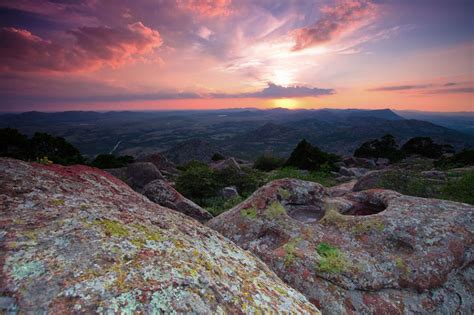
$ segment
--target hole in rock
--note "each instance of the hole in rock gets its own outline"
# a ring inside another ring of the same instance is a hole
[[[304,223],[314,223],[319,221],[325,214],[325,210],[322,206],[316,205],[306,205],[288,204],[286,206],[288,215],[294,219]]]
[[[277,248],[281,246],[287,242],[290,238],[289,236],[282,232],[275,229],[268,228],[260,232],[256,241],[257,241],[259,246],[261,247],[265,247],[269,250],[272,250]]]
[[[386,209],[386,205],[381,202],[375,202],[366,200],[360,201],[362,200],[351,200],[352,206],[342,213],[340,214],[347,215],[362,216],[366,216],[376,214],[381,212],[385,210]]]

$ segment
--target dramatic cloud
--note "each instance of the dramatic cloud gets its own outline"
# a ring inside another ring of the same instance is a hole
[[[374,5],[367,0],[341,0],[333,6],[326,6],[321,9],[322,16],[318,19],[314,25],[298,29],[293,32],[295,43],[293,50],[299,50],[328,42],[346,32],[356,29],[361,23],[371,17],[375,11]]]
[[[209,17],[226,16],[230,15],[232,11],[230,5],[231,7],[231,0],[178,0],[179,7],[198,13],[199,15]]]
[[[26,30],[9,27],[0,29],[0,71],[52,71],[69,72],[96,69],[104,65],[117,67],[134,58],[149,53],[162,44],[162,39],[158,31],[146,27],[140,21],[123,28],[93,27],[84,27],[68,32],[74,37],[74,41],[62,43],[44,39]]]
[[[215,98],[286,98],[309,97],[316,97],[324,95],[329,95],[334,94],[334,90],[332,89],[311,88],[302,86],[285,87],[277,85],[272,83],[268,83],[268,87],[265,88],[261,91],[251,93],[229,94],[213,94],[212,96]]]

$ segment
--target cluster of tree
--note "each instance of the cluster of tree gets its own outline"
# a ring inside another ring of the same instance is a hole
[[[0,130],[0,155],[28,161],[38,161],[46,158],[52,162],[65,165],[78,164],[84,164],[86,160],[84,158],[80,153],[79,150],[69,143],[62,137],[57,137],[44,133],[36,133],[30,138],[20,133],[17,129],[5,128]]]
[[[115,156],[109,154],[99,155],[90,163],[83,157],[78,149],[61,137],[57,137],[46,133],[35,133],[30,139],[25,135],[20,133],[17,129],[8,128],[0,129],[0,156],[9,157],[27,161],[37,161],[42,163],[51,162],[64,165],[83,164],[88,164],[95,167],[102,168],[112,168],[121,167],[133,162],[133,157],[129,156]]]
[[[435,162],[435,166],[437,167],[444,168],[452,168],[468,166],[474,166],[474,149],[464,149],[458,153],[448,157],[443,157]]]
[[[408,140],[400,149],[395,139],[392,135],[388,134],[378,139],[372,140],[365,142],[354,152],[354,156],[365,158],[386,158],[393,162],[399,161],[408,156],[414,155],[418,155],[429,158],[438,159],[445,153],[454,153],[454,148],[450,145],[441,145],[436,143],[429,137],[416,137]]]
[[[239,193],[244,196],[248,195],[261,186],[263,180],[257,171],[250,169],[240,170],[234,167],[230,167],[220,170],[214,170],[205,163],[196,161],[192,161],[181,168],[182,172],[176,180],[176,189],[185,196],[199,203],[203,203],[204,199],[217,196],[220,189],[229,186],[236,186]]]
[[[294,167],[298,169],[314,171],[328,171],[337,169],[336,162],[340,160],[340,157],[334,154],[328,153],[321,150],[317,147],[312,145],[303,138],[297,145],[287,160],[282,158],[269,155],[263,155],[256,159],[254,163],[254,168],[264,171],[271,171],[283,167]]]

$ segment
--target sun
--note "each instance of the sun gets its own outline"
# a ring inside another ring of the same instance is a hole
[[[284,98],[280,99],[277,99],[273,100],[274,107],[278,107],[290,109],[296,108],[298,104],[296,100],[288,98]]]

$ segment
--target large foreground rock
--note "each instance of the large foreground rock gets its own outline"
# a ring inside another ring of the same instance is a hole
[[[410,314],[417,313],[456,314],[471,314],[474,304],[472,296],[473,289],[473,250],[474,208],[466,204],[405,196],[389,190],[373,190],[355,193],[349,192],[339,197],[332,190],[333,198],[320,184],[296,180],[284,179],[267,184],[238,206],[209,221],[207,225],[217,230],[245,249],[249,249],[261,258],[286,282],[303,293],[326,314]]]
[[[183,215],[155,204],[105,172],[83,166],[64,167],[55,165],[47,166],[0,158],[0,313],[51,314],[86,313],[163,314],[191,312],[205,314],[225,313],[286,312],[317,313],[316,309],[303,295],[288,287],[257,258],[228,241],[217,233]]]
[[[212,218],[212,216],[209,212],[190,200],[186,198],[173,188],[169,183],[164,180],[159,180],[159,179],[151,182],[146,185],[143,190],[143,194],[148,197],[151,201],[168,208],[178,211],[195,219],[201,222],[205,222]]]

